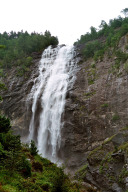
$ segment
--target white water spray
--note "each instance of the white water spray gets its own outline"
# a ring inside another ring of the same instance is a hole
[[[54,48],[54,49],[50,46],[43,52],[42,57],[39,68],[39,75],[36,79],[31,91],[30,95],[33,95],[32,114],[29,129],[29,140],[35,139],[34,133],[35,129],[38,129],[37,136],[37,145],[39,152],[42,156],[47,158],[54,162],[58,161],[57,156],[57,152],[59,149],[61,141],[61,129],[62,125],[61,120],[62,114],[64,111],[65,101],[67,90],[72,87],[75,79],[76,63],[74,59],[74,48],[70,46],[66,46]],[[40,98],[41,102],[41,111],[39,117],[36,116],[37,107],[37,103]],[[38,128],[34,126],[36,118],[39,118],[39,123]]]

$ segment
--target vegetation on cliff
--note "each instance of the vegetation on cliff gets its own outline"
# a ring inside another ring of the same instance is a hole
[[[90,178],[90,172],[97,182],[97,185],[104,189],[105,188],[110,190],[115,188],[114,187],[114,186],[116,182],[116,190],[120,188],[120,191],[128,191],[127,188],[128,169],[127,165],[128,151],[128,127],[127,127],[120,129],[120,131],[114,135],[113,135],[109,138],[105,139],[102,144],[90,152],[87,158],[88,161],[87,164],[77,171],[76,175],[76,179],[87,182]],[[91,173],[91,169],[95,171]]]
[[[118,130],[123,121],[124,125],[127,121],[123,118],[127,116],[127,110],[119,109],[120,106],[127,109],[127,98],[125,97],[119,102],[119,97],[122,98],[122,95],[126,95],[127,86],[124,86],[124,90],[119,92],[119,88],[114,92],[118,84],[114,85],[115,80],[109,79],[108,81],[109,73],[113,77],[117,70],[119,71],[117,78],[122,76],[125,78],[128,72],[128,38],[127,34],[128,30],[128,18],[117,17],[119,18],[112,20],[107,24],[103,20],[101,23],[101,28],[98,32],[94,27],[91,27],[91,33],[82,36],[75,44],[83,48],[83,55],[85,60],[91,57],[93,58],[82,64],[86,63],[84,69],[79,72],[81,76],[85,74],[88,82],[87,88],[84,86],[82,94],[83,96],[74,97],[75,106],[77,101],[77,110],[78,114],[72,110],[76,120],[74,124],[77,126],[78,122],[78,130],[77,134],[80,145],[78,145],[75,138],[75,145],[70,146],[68,142],[68,148],[76,146],[76,152],[81,152],[81,160],[84,153],[82,152],[87,152],[87,162],[84,158],[85,165],[76,174],[76,178],[85,184],[87,182],[92,183],[99,188],[106,189],[115,190],[115,186],[120,189],[127,190],[127,186],[128,170],[127,165],[128,153],[127,149],[128,145],[128,128],[126,127],[117,133]],[[71,184],[68,177],[64,174],[63,169],[59,168],[46,159],[42,158],[37,153],[37,149],[32,141],[30,147],[26,145],[21,144],[20,137],[12,135],[10,131],[10,120],[2,116],[0,119],[0,192],[21,191],[47,191],[51,192],[60,191],[65,192],[67,191],[72,192],[72,191],[76,192],[80,191],[78,184]],[[13,66],[17,68],[17,74],[22,75],[25,71],[29,70],[29,66],[32,62],[32,51],[41,51],[45,48],[34,50],[34,43],[30,52],[23,49],[23,56],[7,60],[11,62],[6,62],[5,49],[9,58],[7,46],[3,41],[0,52],[5,54],[1,61],[0,76],[3,75],[2,70]],[[122,39],[127,41],[126,45],[122,46],[119,46],[122,35],[126,35]],[[98,191],[90,186],[90,188],[86,191]],[[12,38],[13,41],[19,41],[20,37]],[[0,88],[6,89],[3,83],[0,83]],[[104,78],[106,84],[101,86],[101,81],[103,82]],[[70,135],[74,134],[75,129],[74,128]],[[110,137],[105,140],[107,133]],[[121,87],[126,82],[122,81]],[[88,143],[88,148],[83,148]],[[29,34],[25,40],[27,44],[26,39],[31,36]],[[84,80],[82,81],[81,85],[84,85]],[[79,127],[81,130],[82,134],[80,135]],[[28,42],[28,51],[30,47]],[[7,41],[12,42],[9,38]],[[35,38],[39,35],[35,34]],[[80,88],[80,84],[76,87]],[[109,99],[113,97],[113,101]],[[104,130],[108,130],[109,134]],[[98,142],[102,142],[101,146]],[[56,43],[52,45],[57,45],[57,40]],[[117,95],[118,101],[115,96],[115,95]],[[107,75],[103,76],[105,72]],[[101,94],[97,95],[99,91]],[[100,101],[97,102],[98,97]],[[12,98],[10,95],[10,101]]]
[[[0,192],[17,192],[21,191],[24,192],[35,192],[35,191],[39,192],[43,192],[47,191],[52,192],[78,192],[80,187],[76,184],[72,184],[69,179],[67,175],[64,174],[63,169],[58,167],[54,164],[52,163],[48,160],[43,158],[39,155],[37,154],[37,150],[35,146],[33,141],[31,142],[30,147],[27,145],[22,144],[20,140],[20,136],[14,136],[10,130],[11,127],[9,119],[3,116],[0,116]]]
[[[43,34],[41,34],[34,32],[30,34],[26,31],[27,32],[20,31],[22,32],[17,32],[11,31],[10,33],[4,32],[2,35],[0,32],[0,44],[1,42],[0,49],[0,76],[2,76],[4,75],[3,70],[7,68],[11,68],[13,66],[17,67],[17,74],[19,75],[23,75],[24,72],[29,70],[29,66],[31,65],[33,58],[32,53],[35,52],[42,53],[43,50],[50,45],[52,45],[54,46],[58,44],[58,38],[51,35],[52,34],[48,31],[47,31]]]
[[[80,150],[86,152],[87,158],[85,161],[85,165],[78,170],[76,174],[76,179],[82,182],[87,182],[93,184],[102,191],[119,191],[121,192],[128,191],[128,129],[127,112],[125,112],[127,108],[127,91],[128,59],[128,7],[122,11],[125,13],[125,18],[119,17],[110,21],[108,25],[105,21],[101,21],[100,30],[97,30],[93,27],[91,27],[91,32],[81,36],[81,37],[75,44],[81,52],[83,57],[82,62],[80,62],[81,72],[80,70],[80,75],[85,77],[80,81],[83,86],[83,95],[77,95],[77,102],[79,106],[79,110],[77,113],[77,121],[82,122],[81,127],[87,135],[83,137],[81,135],[80,139],[88,139],[85,143],[82,141],[80,147],[85,144],[86,148]],[[76,86],[80,87],[80,83]],[[79,92],[82,92],[79,87]],[[122,92],[124,88],[125,92]]]
[[[99,28],[101,29],[97,30],[95,27],[91,26],[90,28],[91,32],[89,34],[89,32],[84,35],[81,35],[80,39],[75,42],[74,45],[84,45],[83,48],[82,53],[85,59],[85,60],[91,57],[93,57],[95,61],[96,61],[103,58],[105,51],[106,51],[111,48],[113,52],[117,49],[118,44],[121,37],[125,35],[128,31],[128,19],[127,15],[128,11],[128,8],[125,8],[122,12],[124,13],[126,17],[124,18],[123,18],[120,16],[117,17],[119,18],[111,19],[108,24],[103,20],[102,20],[100,25]],[[125,48],[128,49],[128,47]]]

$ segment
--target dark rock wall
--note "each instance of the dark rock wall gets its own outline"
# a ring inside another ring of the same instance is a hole
[[[15,134],[20,134],[22,139],[28,135],[30,118],[31,118],[31,105],[32,105],[31,101],[27,101],[29,92],[30,93],[32,86],[34,82],[35,77],[38,76],[38,66],[41,56],[41,54],[39,58],[35,58],[32,65],[30,67],[29,71],[24,74],[24,76],[17,76],[17,72],[16,68],[6,70],[5,77],[1,79],[5,84],[7,88],[7,90],[5,91],[1,91],[0,95],[1,94],[4,102],[0,103],[0,110],[1,114],[4,114],[10,118],[11,120],[12,127]]]
[[[128,110],[128,77],[127,73],[124,69],[123,63],[119,71],[116,71],[114,75],[112,72],[112,67],[115,62],[113,57],[109,59],[106,54],[102,61],[98,61],[93,68],[93,60],[90,60],[81,64],[80,65],[80,69],[77,75],[77,79],[74,86],[72,91],[68,95],[64,116],[64,127],[62,130],[62,145],[65,159],[69,159],[66,165],[73,166],[73,160],[76,168],[76,162],[80,162],[79,165],[86,161],[86,153],[92,150],[104,141],[108,137],[118,132],[118,130],[128,125],[128,120],[127,116]],[[78,160],[76,159],[78,155]]]

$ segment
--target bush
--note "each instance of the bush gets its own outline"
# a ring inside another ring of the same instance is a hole
[[[114,114],[112,117],[112,120],[115,121],[119,120],[120,118],[118,114]]]
[[[108,107],[108,103],[105,103],[100,106],[103,108],[104,108]]]
[[[128,58],[128,54],[125,53],[120,50],[117,50],[119,51],[115,51],[117,52],[115,53],[117,58],[116,61],[121,62],[122,60],[123,64]]]
[[[9,118],[7,118],[4,116],[0,116],[0,133],[7,133],[11,128],[10,122]]]
[[[3,136],[4,140],[3,138],[3,141],[1,141],[3,145],[5,150],[10,151],[14,151],[15,152],[20,150],[21,149],[21,145],[20,136],[16,136],[14,135],[10,132],[9,132],[4,135]]]
[[[0,161],[3,156],[4,156],[5,152],[3,148],[3,146],[0,142]]]
[[[64,184],[65,177],[67,176],[65,176],[63,170],[61,168],[57,168],[57,166],[54,171],[54,174],[52,178],[53,185],[52,192],[68,192],[68,189],[67,191],[66,186],[62,185]]]
[[[21,158],[18,162],[17,167],[19,171],[20,171],[22,175],[26,177],[30,177],[31,175],[31,165],[29,161],[30,160],[27,160],[25,156],[21,156]]]
[[[121,32],[121,36],[122,36],[128,33],[128,23],[127,25],[126,23],[122,25]]]
[[[94,56],[95,52],[101,49],[102,47],[101,43],[98,41],[94,41],[96,42],[92,42],[87,44],[86,45],[83,51],[83,55],[85,59],[87,59]]]
[[[36,155],[38,152],[37,148],[34,141],[32,140],[31,139],[30,147],[30,151],[31,155]]]
[[[5,90],[7,90],[7,88],[4,83],[0,82],[0,89]]]
[[[94,60],[97,61],[98,59],[102,60],[104,55],[104,49],[102,49],[97,51],[96,51],[94,55]]]

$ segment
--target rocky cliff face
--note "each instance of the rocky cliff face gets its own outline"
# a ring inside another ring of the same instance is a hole
[[[128,112],[128,73],[126,67],[126,63],[121,62],[120,67],[117,69],[115,65],[117,57],[113,56],[111,50],[105,54],[103,60],[95,62],[91,59],[85,62],[81,62],[79,65],[80,69],[77,75],[77,79],[73,88],[68,94],[64,117],[65,124],[62,133],[62,147],[63,159],[65,159],[66,165],[70,170],[74,171],[84,164],[85,168],[80,171],[77,178],[82,178],[86,182],[92,183],[104,191],[118,191],[122,192],[127,190],[127,178],[128,174],[127,163],[127,156],[126,147],[128,140],[128,120],[127,116]],[[128,37],[127,35],[120,40],[118,48],[127,54],[126,46],[128,43]],[[125,142],[125,147],[123,147]]]
[[[104,58],[94,63],[93,59],[79,62],[77,77],[73,89],[68,92],[65,109],[62,119],[64,122],[61,135],[62,139],[60,154],[60,156],[64,161],[68,171],[69,170],[73,173],[84,165],[84,167],[77,172],[76,177],[81,179],[85,182],[88,182],[95,185],[98,189],[102,189],[102,191],[107,192],[115,191],[122,192],[128,190],[128,169],[127,165],[128,127],[128,120],[127,116],[128,112],[128,71],[126,63],[122,62],[119,67],[116,67],[115,62],[117,58],[113,55],[111,50],[105,53]],[[34,77],[39,74],[37,69],[39,60],[36,57],[34,63],[31,67],[30,71],[26,73],[24,77],[17,77],[15,69],[9,70],[4,80],[8,89],[7,91],[2,93],[4,101],[1,104],[1,111],[11,118],[14,131],[22,136],[23,140],[28,133],[28,126],[31,115],[31,111],[27,111],[27,105],[31,105],[31,102],[27,104],[27,96],[30,91],[33,84]],[[128,37],[127,35],[120,40],[118,48],[127,54],[128,51],[126,48],[128,44]]]
[[[31,107],[28,106],[32,104],[27,102],[28,96],[29,92],[30,93],[32,86],[34,82],[35,77],[38,76],[38,66],[41,56],[42,55],[34,54],[34,58],[33,63],[30,67],[29,71],[24,74],[24,76],[19,76],[17,75],[17,71],[15,67],[6,71],[5,76],[4,78],[1,78],[2,82],[4,82],[7,88],[7,90],[5,91],[1,91],[0,95],[1,93],[3,100],[3,101],[0,105],[0,110],[1,114],[4,114],[10,118],[11,120],[12,127],[15,134],[20,134],[22,139],[24,140],[28,134],[29,128],[29,124],[31,116]]]

